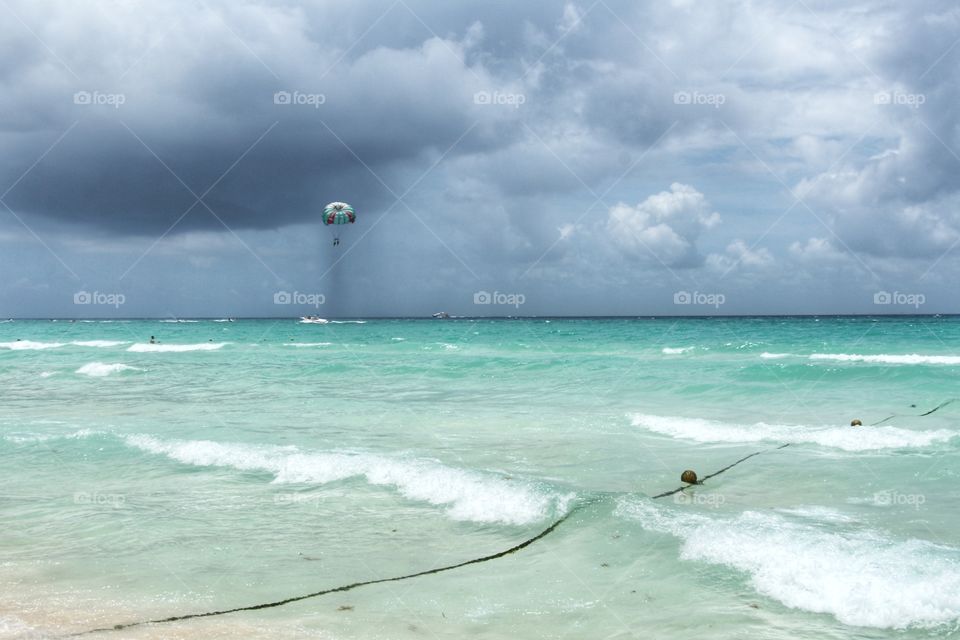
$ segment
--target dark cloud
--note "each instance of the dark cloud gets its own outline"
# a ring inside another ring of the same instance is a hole
[[[1,264],[12,273],[0,300],[64,299],[78,284],[153,289],[189,309],[208,303],[268,314],[270,291],[279,286],[304,287],[317,280],[340,288],[341,311],[415,313],[467,303],[476,288],[524,288],[533,312],[630,312],[639,305],[670,313],[671,290],[699,286],[743,292],[741,313],[756,304],[771,312],[789,296],[758,293],[785,283],[822,293],[840,308],[879,278],[914,280],[960,240],[960,122],[957,118],[960,17],[950,3],[930,0],[906,7],[882,0],[787,5],[775,2],[496,2],[208,3],[18,2],[0,8],[0,192],[14,214],[0,208]],[[347,199],[362,213],[345,258],[335,266],[315,217],[325,201]],[[898,96],[923,96],[921,105],[897,103]],[[649,293],[638,298],[619,295],[624,287]],[[892,104],[877,104],[877,94],[891,95]],[[215,301],[198,290],[217,289]]]

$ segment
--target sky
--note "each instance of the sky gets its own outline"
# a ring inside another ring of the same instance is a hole
[[[276,1],[0,0],[0,317],[423,316],[441,310],[457,315],[628,315],[960,313],[960,7],[949,1],[584,0],[579,2]],[[357,211],[357,222],[341,230],[339,247],[320,213],[329,201],[348,201]]]

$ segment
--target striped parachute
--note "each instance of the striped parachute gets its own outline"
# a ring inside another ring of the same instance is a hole
[[[330,227],[334,237],[333,246],[336,247],[340,245],[339,229],[338,225],[354,224],[356,216],[352,206],[343,202],[331,202],[324,207],[323,216],[324,225]]]
[[[352,206],[343,202],[331,202],[324,207],[323,216],[324,225],[334,225],[351,224],[355,222],[356,216]]]

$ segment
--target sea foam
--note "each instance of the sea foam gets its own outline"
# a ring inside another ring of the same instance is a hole
[[[148,435],[134,435],[125,438],[129,445],[151,453],[164,455],[184,464],[233,468],[244,471],[260,471],[272,474],[276,483],[324,484],[354,477],[363,477],[369,484],[393,487],[406,498],[446,507],[446,514],[455,520],[522,525],[534,523],[564,509],[569,497],[543,490],[531,483],[510,480],[491,474],[452,468],[433,461],[389,457],[375,454],[336,452],[310,453],[289,447],[220,443],[209,441],[164,441]]]
[[[41,342],[25,340],[19,340],[21,341],[5,342],[0,343],[0,349],[19,350],[40,350],[63,347],[66,343],[52,342]]]
[[[695,347],[678,347],[674,348],[668,347],[662,348],[662,353],[666,355],[676,355],[685,353],[691,351]]]
[[[694,418],[633,414],[631,420],[633,425],[668,436],[701,442],[720,443],[742,443],[766,441],[780,443],[807,443],[850,451],[864,451],[888,449],[925,447],[938,442],[945,442],[960,436],[960,432],[951,430],[916,431],[890,426],[862,428],[852,428],[848,426],[811,426],[770,424],[759,422],[752,424],[741,424]]]
[[[126,350],[132,352],[178,352],[201,351],[207,351],[218,350],[228,343],[210,343],[188,344],[165,344],[135,343]]]
[[[812,360],[828,360],[846,362],[858,362],[892,364],[930,364],[953,365],[960,364],[960,356],[944,355],[929,355],[911,354],[899,355],[881,354],[875,355],[814,353],[808,357]]]
[[[77,369],[74,373],[95,377],[105,377],[114,373],[131,370],[136,371],[142,370],[140,368],[120,363],[109,363],[93,362],[84,365]]]
[[[682,541],[680,558],[726,566],[748,575],[751,586],[759,592],[792,608],[831,615],[844,624],[871,627],[901,629],[910,627],[931,628],[956,622],[960,617],[960,550],[915,539],[894,541],[881,532],[867,529],[827,528],[806,522],[796,522],[779,514],[747,511],[737,516],[724,518],[661,507],[648,501],[623,498],[619,503],[616,514],[639,521],[645,529],[671,534]]]

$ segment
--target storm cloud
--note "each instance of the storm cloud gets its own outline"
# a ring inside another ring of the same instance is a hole
[[[304,310],[274,307],[271,292],[296,287],[326,291],[337,304],[332,314],[420,315],[442,308],[469,315],[511,311],[472,307],[472,292],[489,289],[525,293],[528,314],[676,313],[672,293],[695,288],[725,293],[728,312],[873,312],[872,293],[882,289],[922,290],[936,311],[951,311],[960,237],[959,9],[947,1],[926,0],[907,7],[881,0],[786,5],[774,2],[498,2],[457,4],[418,2],[86,2],[6,0],[0,8],[0,263],[7,276],[0,288],[3,315],[77,315],[70,296],[81,287],[126,291],[131,302],[125,315],[291,315]],[[331,200],[349,200],[360,216],[334,255],[317,214]]]

